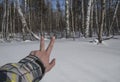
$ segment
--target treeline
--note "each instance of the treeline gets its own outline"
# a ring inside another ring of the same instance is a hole
[[[118,0],[1,0],[0,7],[0,35],[1,39],[8,40],[12,40],[19,36],[21,38],[24,40],[28,39],[35,40],[33,39],[38,39],[38,36],[43,35],[46,37],[48,37],[54,34],[57,38],[64,38],[62,37],[71,38],[71,37],[74,39],[78,37],[86,37],[98,36],[99,43],[103,42],[102,41],[102,36],[108,36],[118,34],[120,34],[120,1]],[[56,4],[51,3],[54,1]]]
[[[57,1],[57,4],[55,4],[57,7],[57,9],[55,9],[52,7],[52,3],[51,0],[10,0],[3,0],[0,5],[0,20],[1,22],[0,26],[1,38],[7,39],[6,40],[10,38],[14,38],[16,34],[16,33],[20,33],[24,40],[25,38],[26,40],[26,36],[32,36],[31,32],[35,34],[45,35],[47,33],[49,35],[56,32],[61,32],[65,27],[65,16],[63,12],[64,12],[61,8],[59,1]],[[20,4],[20,8],[19,6]]]

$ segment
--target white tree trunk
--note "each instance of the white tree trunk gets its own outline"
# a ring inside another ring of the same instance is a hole
[[[112,29],[113,24],[116,17],[116,16],[119,6],[120,1],[118,1],[118,2],[115,9],[114,16],[113,15],[111,26],[110,24],[109,34],[109,36]]]
[[[98,21],[99,23],[98,16],[98,11],[97,0],[95,0],[96,5],[95,6],[95,10],[96,18],[95,16],[96,20],[96,31],[98,32],[96,32],[98,36],[99,25]]]
[[[90,17],[91,7],[93,0],[89,0],[88,5],[87,11],[86,24],[85,37],[88,37],[89,35],[89,31],[90,21]]]
[[[52,5],[51,4],[53,3],[49,2],[49,27],[50,25],[49,29],[50,27],[49,31],[51,34],[52,30]]]
[[[10,10],[9,9],[10,5],[8,0],[7,3],[7,8],[6,13],[7,11],[6,20],[6,24],[5,22],[6,26],[7,27],[5,27],[6,29],[5,36],[6,34],[5,38],[6,36],[6,40],[8,40],[9,30],[9,12]]]
[[[74,41],[75,39],[75,28],[74,30],[75,26],[75,22],[74,18],[75,20],[74,16],[75,18],[73,7],[74,9],[74,3],[73,5],[74,2],[75,1],[71,0],[70,4],[71,2],[71,10],[72,22],[72,36]]]
[[[31,33],[35,38],[39,40],[40,38],[29,29],[25,18],[20,7],[20,3],[19,0],[16,0],[15,4],[16,2],[16,8],[20,16],[20,18],[23,26],[22,30],[24,34],[25,33],[25,29],[26,27],[27,31]]]
[[[10,4],[10,18],[9,16],[10,20],[9,18],[10,22],[10,32],[11,36],[10,34],[11,37],[9,37],[13,39],[13,35],[14,37],[13,33],[14,35],[13,27],[13,23],[12,19],[13,21],[12,16],[12,12],[11,14],[12,10],[12,6]]]
[[[13,13],[14,13],[13,18],[13,33],[16,33],[15,32],[15,12],[16,12],[15,8],[15,4],[14,2],[14,6]],[[14,34],[13,35],[14,38]]]
[[[86,35],[85,34],[85,31],[84,33],[85,27],[85,13],[84,4],[84,0],[82,0],[82,34]]]
[[[9,19],[9,2],[10,1],[6,0],[4,2],[4,13],[2,23],[2,38],[5,38],[3,39],[7,40],[9,32],[8,27],[9,23],[8,25]]]
[[[119,24],[118,17],[117,15],[116,20],[117,25],[116,25],[119,33],[120,30],[119,29]]]
[[[70,26],[69,21],[70,19],[69,18],[70,14],[69,9],[70,7],[69,6],[70,0],[66,0],[65,2],[66,8],[66,37],[68,38],[70,35]]]
[[[43,30],[43,25],[44,27],[43,22],[43,0],[41,0],[41,8],[40,12],[41,10],[40,15],[41,16],[40,19],[41,23],[40,21],[41,25],[40,23],[41,26],[40,28],[41,34],[42,35],[44,35]]]
[[[7,11],[6,13],[7,7],[6,8],[7,3],[6,5],[6,0],[4,2],[4,13],[2,23],[2,38],[5,38],[5,23],[6,17]]]
[[[92,3],[91,7],[90,18],[90,28],[89,33],[89,37],[92,37],[93,31],[93,19],[94,21],[93,16],[94,5],[94,1],[92,0],[91,3]]]
[[[99,43],[102,43],[102,36],[104,24],[105,14],[105,0],[102,0],[101,5],[102,8],[101,13],[101,18],[99,31],[98,38]]]
[[[27,7],[27,0],[24,0],[25,4],[25,13],[26,15]]]

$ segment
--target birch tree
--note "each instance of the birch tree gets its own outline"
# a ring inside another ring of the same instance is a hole
[[[84,31],[85,29],[85,11],[84,4],[84,0],[82,0],[82,34],[85,35]]]
[[[56,18],[57,16],[56,23],[56,30],[57,28],[59,32],[60,30],[60,15],[61,13],[59,0],[57,0],[56,3],[56,9],[57,7],[56,14]]]
[[[40,25],[41,23],[40,30],[42,36],[43,34],[43,0],[41,0],[41,6],[40,4],[41,8],[40,12],[41,10],[40,15],[40,22],[41,20]]]
[[[95,18],[96,30],[97,35],[98,35],[99,25],[98,12],[98,7],[97,0],[95,0]]]
[[[88,3],[87,11],[86,22],[86,28],[85,33],[85,37],[88,37],[89,35],[89,31],[90,21],[90,17],[91,7],[93,0],[89,0]]]
[[[120,1],[118,0],[114,13],[112,20],[112,22],[110,26],[108,36],[109,36],[113,26],[113,24],[115,20],[118,9]]]
[[[8,34],[8,20],[9,16],[8,18],[9,14],[9,8],[8,10],[9,6],[9,1],[8,0],[4,0],[4,13],[2,23],[2,39],[3,37],[6,41],[7,40]]]
[[[65,0],[65,7],[66,19],[66,37],[67,39],[70,35],[70,17],[69,19],[70,15],[70,11],[69,13],[70,6],[69,2],[70,4],[70,0]]]
[[[40,39],[37,35],[32,32],[29,28],[25,18],[20,7],[20,3],[19,0],[17,0],[15,1],[16,5],[16,8],[20,16],[21,21],[23,26],[22,30],[24,38],[23,36],[23,40],[25,40],[25,34],[24,36],[25,32],[25,29],[30,33],[37,39]]]
[[[53,18],[52,13],[53,15],[52,10],[52,4],[51,6],[52,3],[48,0],[47,0],[47,4],[49,8],[48,11],[49,14],[48,15],[49,29],[49,35],[50,37],[50,33],[52,32],[52,16]]]
[[[24,11],[26,15],[27,7],[27,0],[24,0],[25,9],[24,10]]]
[[[101,0],[101,19],[99,31],[98,38],[99,43],[102,43],[102,36],[104,24],[105,12],[105,0]]]
[[[93,12],[94,6],[94,0],[92,0],[91,3],[92,3],[91,7],[90,18],[90,26],[89,33],[89,37],[92,37],[93,31],[93,20],[94,22],[93,17],[94,17],[93,14],[94,10]]]
[[[71,17],[72,21],[72,35],[74,41],[75,39],[75,12],[76,14],[75,7],[75,3],[76,1],[75,0],[71,0],[71,13],[72,19]]]

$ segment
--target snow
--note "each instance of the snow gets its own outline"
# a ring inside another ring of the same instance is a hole
[[[104,44],[98,44],[100,45],[93,43],[97,41],[96,39],[89,39],[91,38],[85,39],[83,38],[77,39],[74,41],[71,39],[64,39],[56,40],[53,51],[51,54],[51,59],[54,58],[56,58],[56,65],[50,72],[46,74],[42,80],[39,82],[120,82],[120,36],[117,36],[113,38],[108,40],[106,40],[102,43]],[[33,41],[26,41],[28,42],[24,42],[6,43],[1,43],[0,46],[0,66],[1,66],[7,63],[15,63],[26,56],[30,53],[30,51],[39,49],[39,42],[37,41],[31,42]],[[46,40],[46,47],[48,44],[49,40]],[[92,41],[94,42],[91,42]]]

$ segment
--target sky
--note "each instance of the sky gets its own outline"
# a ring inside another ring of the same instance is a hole
[[[59,0],[61,7],[64,11],[65,8],[65,2],[64,1],[66,0]],[[56,0],[50,0],[52,1],[52,5],[53,9],[56,9]],[[1,3],[3,0],[0,0]],[[22,0],[20,0],[20,1],[21,1]]]
[[[65,4],[64,0],[59,0],[60,4],[62,9],[64,9]],[[56,8],[56,0],[50,0],[52,1],[52,5],[55,10]]]

